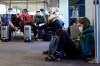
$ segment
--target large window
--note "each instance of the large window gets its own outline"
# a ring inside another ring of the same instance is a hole
[[[0,3],[0,7],[1,11],[0,9],[0,14],[6,14],[7,12],[7,8],[8,10],[9,6],[1,4]],[[20,13],[20,10],[18,9],[13,8],[12,14]]]
[[[79,18],[84,17],[85,17],[85,0],[69,0],[69,25],[73,24],[73,22],[76,22]]]

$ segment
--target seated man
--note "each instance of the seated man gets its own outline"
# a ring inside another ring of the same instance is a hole
[[[11,34],[12,30],[15,30],[15,27],[12,22],[12,8],[9,8],[8,10],[8,14],[5,15],[4,20],[3,18],[4,24],[5,26],[9,26],[9,40],[11,40]]]

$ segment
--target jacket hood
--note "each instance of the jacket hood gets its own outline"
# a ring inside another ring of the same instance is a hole
[[[87,29],[83,30],[82,34],[93,32],[94,32],[94,27],[93,26],[89,26]]]

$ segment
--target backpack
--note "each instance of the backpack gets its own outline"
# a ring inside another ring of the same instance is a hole
[[[55,54],[57,47],[57,37],[55,36],[53,36],[51,40],[49,45],[48,56],[53,55]]]
[[[57,53],[57,50],[59,38],[58,36],[53,36],[50,42],[49,47],[48,56],[52,58],[53,60],[54,56],[56,58],[60,57],[58,58],[61,58],[63,57],[63,51],[61,49],[60,53]]]

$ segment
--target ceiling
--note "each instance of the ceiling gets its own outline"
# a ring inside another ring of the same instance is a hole
[[[45,1],[45,0],[0,0],[2,2],[10,4],[10,2],[13,4],[19,3],[17,4],[22,3],[27,3],[27,1],[30,3],[37,2],[41,2]]]
[[[47,8],[47,7],[50,3],[49,4],[49,0],[0,0],[0,3],[3,4],[8,4],[6,5],[11,6],[14,8],[20,9],[21,10],[25,8],[26,8],[30,11],[32,12],[33,11],[39,10],[41,8]],[[45,1],[45,5],[44,3]],[[10,5],[10,4],[11,4],[12,5]]]
[[[50,5],[51,7],[54,6],[58,6],[59,5],[59,1],[58,3],[59,0],[0,0],[0,3],[3,4],[8,4],[6,5],[10,6],[10,3],[13,8],[16,8],[21,10],[25,8],[26,8],[30,11],[32,12],[33,11],[39,10],[41,8],[49,9],[48,8]],[[71,5],[76,3],[80,0],[69,0],[69,5]],[[44,3],[45,1],[45,5]]]

